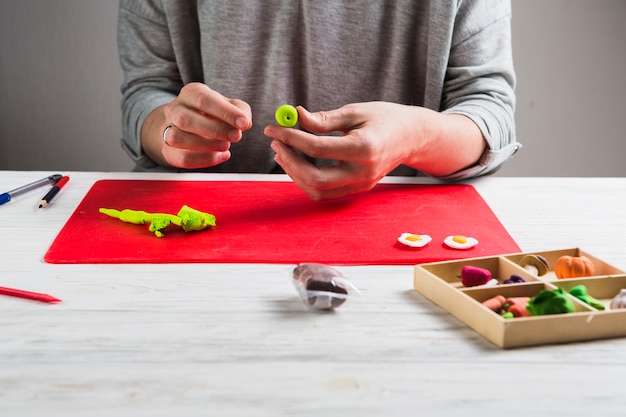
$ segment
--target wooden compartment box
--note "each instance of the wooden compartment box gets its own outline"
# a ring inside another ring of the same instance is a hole
[[[519,263],[525,253],[422,264],[414,267],[414,289],[453,315],[500,348],[511,348],[626,336],[626,309],[610,309],[609,303],[622,289],[626,289],[626,273],[583,251],[580,252],[594,263],[595,272],[593,277],[558,279],[552,269],[558,258],[564,255],[575,255],[576,248],[531,253],[544,256],[550,267],[546,274],[539,276],[523,268]],[[561,287],[574,304],[575,311],[571,313],[526,317],[506,318],[484,306],[482,302],[497,295],[508,297],[534,296],[542,290],[553,290]],[[488,269],[500,285],[488,286],[464,287],[458,276],[465,265]],[[580,284],[586,285],[587,293],[605,305],[605,310],[595,308],[568,294],[571,288]],[[523,277],[527,282],[515,284],[501,284],[514,273]]]

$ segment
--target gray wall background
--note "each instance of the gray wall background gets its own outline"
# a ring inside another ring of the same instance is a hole
[[[0,0],[2,7],[0,21],[0,169],[60,171],[78,170],[93,171],[128,171],[133,165],[120,147],[120,85],[123,77],[118,63],[116,44],[117,0]],[[624,79],[626,64],[626,0],[513,0],[513,47],[518,80],[517,135],[525,147],[495,175],[501,176],[626,176],[626,83]]]

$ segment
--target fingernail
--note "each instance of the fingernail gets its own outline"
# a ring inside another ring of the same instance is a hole
[[[276,152],[274,155],[273,159],[277,164],[282,165],[281,157],[280,157],[279,153]]]
[[[241,117],[237,118],[235,123],[236,127],[237,127],[242,130],[248,127],[248,122],[246,118],[244,117]]]

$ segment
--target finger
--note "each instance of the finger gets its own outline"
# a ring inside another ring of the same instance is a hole
[[[270,146],[276,153],[275,160],[287,174],[293,179],[296,184],[310,195],[326,191],[347,185],[352,182],[348,173],[337,166],[327,166],[320,168],[311,163],[299,154],[293,149],[278,141],[273,141]]]
[[[312,187],[305,191],[312,198],[317,201],[321,200],[338,198],[362,192],[369,191],[376,186],[377,182],[369,181],[354,174],[353,167],[347,167],[341,164],[330,166],[319,167],[320,175],[326,178],[326,188],[319,188]],[[341,178],[341,181],[332,182],[332,178]]]
[[[242,130],[235,128],[224,122],[189,108],[185,106],[168,104],[164,107],[165,118],[168,124],[175,126],[178,130],[183,131],[196,136],[215,139],[232,142],[238,142],[242,136]]]
[[[299,150],[310,157],[335,160],[355,161],[359,161],[370,158],[372,152],[367,142],[359,139],[359,135],[357,131],[345,136],[320,136],[307,132],[298,129],[286,128],[276,125],[271,125],[266,127],[264,132],[266,136],[271,137],[291,147]]]
[[[230,151],[218,152],[202,152],[183,150],[164,145],[162,149],[162,154],[165,159],[170,165],[178,168],[193,169],[205,168],[218,165],[230,159],[231,155]]]
[[[318,191],[310,191],[304,190],[313,200],[318,201],[333,199],[337,199],[362,192],[370,191],[369,190],[374,187],[362,187],[356,186],[360,184],[352,184],[338,188],[335,188],[330,190]]]
[[[163,139],[166,145],[173,148],[177,148],[181,150],[186,150],[204,152],[208,151],[217,152],[223,152],[229,150],[230,146],[230,142],[228,141],[209,138],[196,135],[196,134],[187,132],[173,125],[172,124],[164,135]]]
[[[248,130],[252,125],[252,119],[249,105],[244,105],[243,101],[235,99],[229,99],[216,91],[201,83],[191,83],[182,88],[180,95],[188,106],[216,119],[224,122],[232,127],[242,130]]]
[[[242,131],[251,128],[251,113],[249,105],[243,101],[227,99],[220,94],[199,83],[193,83],[185,86],[177,98],[172,102],[164,106],[164,111],[166,123],[175,125],[180,129],[200,136],[236,142],[241,139]]]
[[[338,173],[342,178],[347,179],[346,174],[341,172],[342,168],[338,166],[326,166],[319,168],[313,165],[305,159],[295,153],[292,155],[287,151],[276,155],[276,161],[299,188],[303,190],[311,199],[318,201],[338,198],[364,191],[371,189],[375,184],[371,185],[342,180],[334,181],[330,178],[336,178]]]
[[[318,134],[325,134],[333,132],[345,132],[361,125],[364,121],[360,115],[356,111],[354,106],[350,105],[346,105],[338,109],[329,111],[321,111],[312,113],[300,105],[297,108],[299,116],[298,120],[301,127],[310,132]]]
[[[248,124],[243,125],[239,125],[235,123],[238,128],[242,130],[249,130],[252,126],[252,111],[250,105],[246,102],[242,100],[236,99],[230,99],[230,102],[234,105],[239,108],[246,113],[246,123]]]

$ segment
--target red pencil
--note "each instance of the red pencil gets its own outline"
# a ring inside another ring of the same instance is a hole
[[[16,289],[4,287],[0,287],[0,295],[4,295],[38,301],[48,303],[57,303],[63,301],[47,294],[33,292]]]
[[[38,209],[46,208],[61,189],[69,180],[69,176],[64,176],[59,180],[58,180],[48,193],[44,196],[39,205]]]

